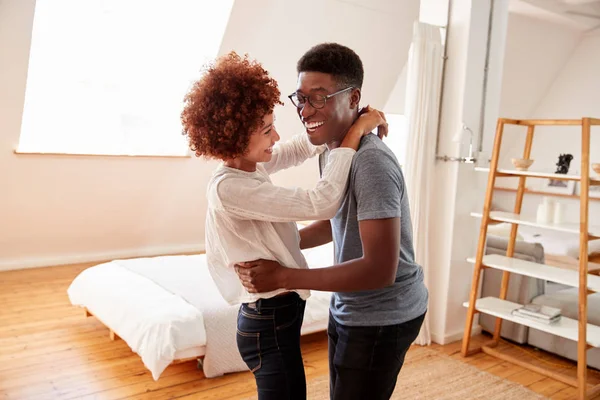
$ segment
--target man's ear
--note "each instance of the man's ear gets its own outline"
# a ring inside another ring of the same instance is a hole
[[[361,89],[357,88],[353,88],[351,92],[350,103],[350,107],[353,109],[357,108],[361,99]]]

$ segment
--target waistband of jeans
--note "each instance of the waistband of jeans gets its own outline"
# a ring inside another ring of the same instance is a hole
[[[274,297],[263,299],[258,299],[257,301],[250,303],[245,303],[249,308],[254,309],[274,309],[283,307],[294,303],[298,301],[301,297],[295,292],[288,292]]]

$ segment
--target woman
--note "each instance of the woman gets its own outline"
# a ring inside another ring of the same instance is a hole
[[[260,399],[306,399],[306,386],[300,346],[300,333],[308,291],[302,290],[292,292],[281,290],[258,294],[248,293],[241,284],[233,266],[239,262],[261,258],[275,260],[289,267],[308,268],[299,246],[299,234],[294,221],[331,218],[337,210],[346,186],[352,159],[362,137],[378,126],[387,126],[379,111],[369,109],[358,118],[339,147],[330,152],[329,160],[316,187],[312,190],[278,187],[271,183],[269,174],[299,164],[325,150],[311,145],[305,133],[277,147],[273,146],[280,138],[274,126],[273,110],[280,96],[276,81],[256,62],[232,52],[216,61],[186,95],[182,122],[192,150],[198,155],[223,161],[213,175],[207,189],[208,205],[206,224],[206,252],[210,272],[222,296],[231,304],[241,304],[238,316],[237,343],[242,358],[255,376]]]

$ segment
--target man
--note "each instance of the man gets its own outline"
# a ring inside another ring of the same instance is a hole
[[[361,141],[361,145],[353,160],[347,191],[333,220],[316,222],[301,230],[301,248],[310,248],[334,241],[336,266],[311,270],[286,268],[275,261],[259,260],[235,266],[239,276],[249,292],[262,292],[280,288],[332,291],[328,332],[329,341],[330,393],[332,399],[389,399],[394,389],[406,352],[419,333],[427,309],[428,293],[424,285],[422,268],[414,262],[409,204],[402,172],[393,152],[374,135],[366,135]],[[327,43],[314,46],[297,62],[298,84],[296,92],[289,95],[313,145],[327,144],[329,150],[337,147],[358,115],[364,73],[361,60],[353,50],[339,44]],[[328,151],[320,156],[320,167],[324,165]]]

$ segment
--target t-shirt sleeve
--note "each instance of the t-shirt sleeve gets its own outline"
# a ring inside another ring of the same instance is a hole
[[[379,149],[369,149],[357,155],[353,163],[351,180],[353,179],[354,194],[357,202],[357,220],[382,219],[401,217],[401,202],[404,191],[403,177],[396,161],[389,155]]]

